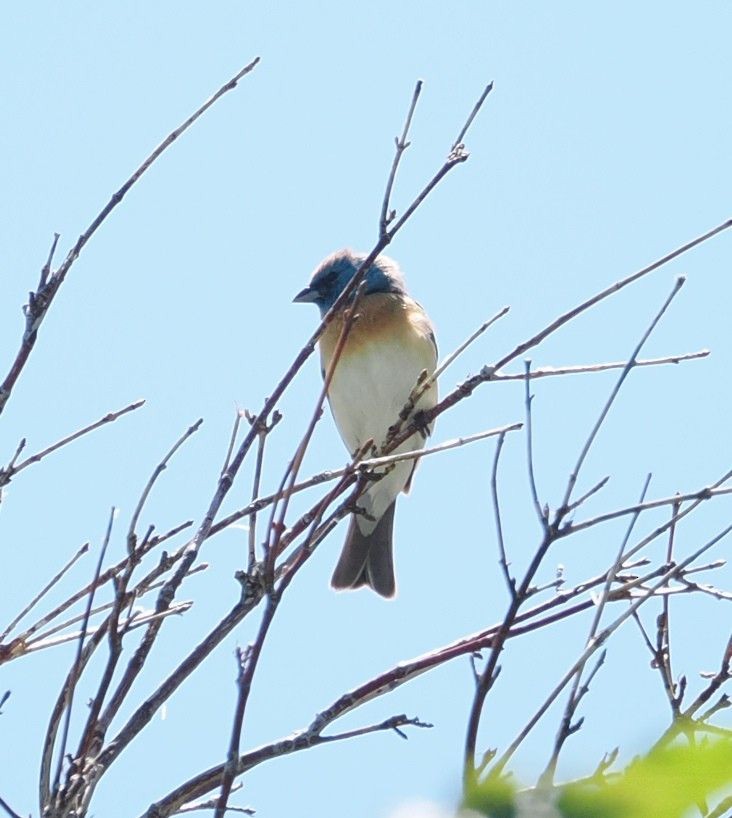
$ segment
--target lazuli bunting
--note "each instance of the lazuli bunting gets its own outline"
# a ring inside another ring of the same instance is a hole
[[[431,322],[421,306],[407,295],[404,280],[397,264],[386,256],[379,256],[366,273],[364,291],[329,386],[328,398],[339,433],[352,455],[370,439],[377,449],[385,442],[389,428],[395,424],[422,372],[433,373],[437,363],[437,348]],[[384,597],[393,597],[396,591],[392,544],[393,522],[396,498],[401,491],[408,492],[417,460],[405,460],[386,468],[382,477],[372,482],[356,503],[365,512],[352,515],[344,546],[331,581],[335,589],[357,588],[365,584]],[[366,256],[342,249],[324,260],[313,274],[310,284],[295,297],[295,303],[314,302],[323,317],[353,277]],[[329,322],[319,341],[322,369],[325,376],[341,335],[345,306]],[[417,402],[413,413],[430,408],[437,403],[437,387],[433,382]],[[424,445],[422,433],[416,433],[395,449],[394,453],[416,450]]]

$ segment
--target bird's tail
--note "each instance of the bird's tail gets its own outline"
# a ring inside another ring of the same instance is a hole
[[[393,561],[392,537],[395,502],[393,502],[381,518],[372,532],[366,535],[361,532],[357,524],[355,514],[351,519],[345,543],[331,580],[332,587],[336,589],[355,589],[365,584],[381,595],[390,599],[396,592],[396,586]]]

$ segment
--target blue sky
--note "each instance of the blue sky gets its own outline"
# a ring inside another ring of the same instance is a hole
[[[443,355],[504,304],[512,310],[444,376],[444,392],[586,297],[729,217],[732,170],[729,153],[732,9],[728,3],[370,3],[49,3],[8,5],[2,10],[0,172],[0,346],[3,376],[21,336],[23,304],[57,230],[60,258],[143,157],[214,90],[256,55],[262,64],[156,163],[85,249],[42,328],[37,348],[0,422],[0,462],[6,462],[24,435],[30,452],[141,396],[146,407],[16,477],[0,506],[3,555],[0,619],[3,626],[82,542],[101,543],[110,505],[121,509],[111,556],[121,557],[128,518],[152,468],[181,432],[200,416],[206,423],[165,472],[144,517],[162,530],[188,518],[199,520],[216,485],[236,406],[257,410],[317,322],[315,310],[290,303],[321,258],[342,246],[371,249],[396,136],[417,78],[425,84],[393,199],[400,212],[436,170],[486,81],[496,85],[466,141],[471,157],[442,183],[389,248],[434,322]],[[256,682],[243,740],[246,748],[289,734],[348,689],[395,664],[499,620],[508,602],[498,569],[489,493],[491,442],[425,460],[410,497],[400,501],[395,531],[400,597],[390,604],[369,594],[334,594],[327,585],[343,532],[331,536],[296,579],[278,616]],[[646,347],[648,357],[711,348],[708,360],[632,373],[585,467],[581,491],[609,473],[610,484],[586,509],[588,515],[634,502],[649,471],[654,498],[706,486],[730,467],[731,235],[725,233],[577,320],[531,354],[535,366],[622,360],[631,350],[681,273],[688,282]],[[472,681],[468,661],[459,660],[371,704],[342,724],[355,726],[406,711],[436,725],[431,731],[412,731],[408,743],[385,733],[302,753],[256,768],[236,798],[264,815],[385,816],[412,799],[455,802]],[[135,815],[189,775],[224,758],[235,699],[233,650],[253,638],[249,619],[185,687],[100,786],[95,812],[112,818]],[[560,772],[566,777],[591,771],[604,752],[619,744],[624,760],[650,744],[667,723],[667,705],[636,630],[627,625],[615,640],[585,705],[586,727],[570,740]],[[71,661],[72,649],[63,647],[3,666],[0,688],[14,691],[0,721],[0,794],[22,814],[34,811],[40,742],[57,687]],[[504,747],[583,648],[587,617],[512,643],[484,719],[480,746]],[[615,379],[609,373],[535,383],[535,457],[541,500],[556,505],[576,456]],[[181,597],[196,602],[189,615],[167,624],[161,648],[139,682],[144,696],[236,598],[247,534],[239,528],[209,542],[202,555],[210,570],[190,580]],[[685,598],[674,601],[675,666],[698,689],[700,671],[716,668],[730,620],[723,602]],[[527,563],[540,537],[528,494],[523,439],[514,435],[504,450],[503,492],[509,552],[516,567]],[[523,419],[522,386],[492,383],[438,421],[434,442]],[[275,487],[320,387],[319,365],[312,358],[281,404],[285,419],[267,448],[266,486]],[[559,563],[572,585],[607,564],[625,528],[620,523],[558,544],[540,578],[550,582]],[[687,554],[730,521],[729,499],[711,503],[680,531],[680,551]],[[559,714],[553,709],[516,759],[516,774],[528,782],[545,764]],[[303,467],[307,474],[345,463],[343,446],[326,414]],[[250,471],[245,468],[225,508],[242,506],[250,494]],[[94,569],[92,555],[66,580],[69,591],[86,581]],[[641,524],[648,531],[665,518],[661,514]]]

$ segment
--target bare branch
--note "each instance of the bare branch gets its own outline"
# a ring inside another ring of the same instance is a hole
[[[409,726],[428,728],[432,726],[417,719],[402,715],[392,717],[380,723],[335,735],[324,736],[312,727],[270,744],[259,747],[240,756],[238,762],[238,776],[268,760],[336,741],[346,740],[358,735],[380,731],[394,731],[402,738],[406,737],[401,728]],[[185,805],[192,799],[204,796],[217,786],[222,774],[223,765],[217,765],[192,778],[150,806],[141,818],[166,818],[181,811],[180,805]]]
[[[528,376],[531,380],[550,377],[569,375],[599,373],[623,368],[627,366],[627,361],[557,367],[549,366],[531,370]],[[634,367],[646,367],[673,364],[689,361],[703,359],[710,355],[710,351],[705,349],[697,352],[657,358],[636,360]],[[490,379],[497,382],[508,381],[524,381],[527,376],[526,372],[522,373],[506,373],[495,371]]]
[[[5,800],[0,797],[0,806],[7,814],[11,818],[23,818],[11,808]]]
[[[702,723],[702,719],[712,713],[708,711],[700,716],[696,715],[724,685],[732,679],[732,634],[726,641],[718,671],[710,675],[708,684],[685,709],[681,710],[678,717],[673,720],[671,724],[653,746],[651,752],[655,749],[669,744],[681,733],[688,733],[692,731],[710,726]],[[712,712],[720,708],[712,708]]]
[[[656,655],[665,690],[671,709],[673,718],[678,716],[684,692],[682,688],[677,691],[673,676],[671,657],[670,616],[670,601],[669,596],[665,594],[662,598],[662,613],[657,623],[657,632]],[[666,556],[666,564],[671,565],[673,561],[676,527],[676,521],[680,508],[680,502],[676,502],[671,509],[672,524],[669,529]]]
[[[548,522],[547,515],[541,505],[537,489],[534,470],[533,445],[532,420],[532,405],[533,397],[530,393],[529,384],[529,376],[531,369],[531,360],[525,360],[525,400],[526,434],[527,456],[527,466],[532,500],[537,517],[544,531],[548,531]]]
[[[289,494],[294,494],[324,483],[334,481],[346,476],[353,475],[362,470],[368,470],[404,460],[420,458],[470,444],[486,438],[517,430],[523,427],[521,423],[517,423],[454,439],[435,446],[403,453],[364,460],[355,458],[346,466],[339,469],[324,471],[292,486]],[[258,498],[246,506],[221,519],[211,527],[210,536],[214,535],[254,512],[262,509],[277,501],[282,496],[280,491]]]
[[[238,436],[238,432],[242,416],[248,416],[248,410],[241,410],[237,408],[235,414],[235,418],[231,434],[229,443],[221,472],[224,473],[228,467],[236,444],[236,440]]]
[[[10,643],[10,651],[0,644],[0,662],[4,661],[14,653],[13,645],[17,643],[15,650],[26,653],[26,645],[31,646],[30,637],[55,619],[94,590],[115,579],[129,565],[129,556],[117,564],[103,571],[95,584],[93,581],[69,596],[57,606],[31,626]],[[140,557],[192,525],[192,521],[186,521],[165,533],[149,539],[138,547],[136,555]],[[169,567],[182,558],[182,548],[167,558],[165,567]],[[161,571],[160,565],[148,577],[159,576]],[[45,632],[45,636],[56,631],[61,625]],[[66,623],[68,625],[77,618],[73,618]]]
[[[499,551],[499,562],[510,596],[515,598],[516,592],[516,579],[511,575],[505,546],[498,493],[498,466],[501,453],[505,439],[505,432],[501,432],[497,443],[493,463],[491,478],[491,491],[492,499]]]
[[[520,430],[524,425],[519,422],[508,425],[453,439],[438,445],[422,449],[358,461],[353,468],[360,471],[368,471],[375,468],[385,466],[402,461],[425,457],[474,443],[495,436],[503,437],[510,432]],[[334,477],[349,473],[352,469],[347,468],[328,473]]]
[[[6,628],[0,635],[0,644],[13,631],[18,624],[40,601],[63,577],[80,558],[88,552],[89,544],[85,543],[66,564],[21,611],[9,624]]]
[[[423,84],[422,80],[418,80],[416,84],[401,136],[395,138],[396,151],[386,185],[379,222],[379,236],[385,236],[389,225],[396,216],[396,211],[390,209],[390,203],[391,195],[398,168],[403,154],[410,144],[407,139],[412,120]]]
[[[461,147],[468,130],[484,103],[488,95],[493,89],[493,82],[490,82],[485,88],[475,105],[458,135],[452,147],[453,152],[457,151]]]
[[[178,450],[192,435],[196,433],[204,421],[200,417],[195,423],[191,425],[175,443],[154,470],[145,486],[131,517],[127,535],[127,541],[128,553],[131,554],[135,551],[137,544],[136,528],[144,506],[155,483],[164,470],[171,459]]]
[[[605,644],[610,636],[648,600],[654,596],[686,567],[696,561],[699,557],[732,531],[731,524],[677,565],[671,567],[661,575],[661,579],[640,594],[623,613],[596,635],[595,639],[587,645],[584,651],[552,691],[504,753],[496,760],[491,771],[491,776],[499,775],[525,738],[546,712],[577,672],[599,648]],[[727,666],[727,678],[729,675],[729,666]]]
[[[268,596],[266,605],[255,641],[242,653],[237,650],[237,655],[239,671],[237,679],[238,694],[227,759],[222,772],[220,795],[213,818],[224,818],[230,793],[238,771],[241,736],[245,714],[254,677],[267,635],[285,586],[282,586],[279,591]]]
[[[253,424],[220,478],[207,510],[193,538],[184,548],[183,555],[173,576],[165,583],[158,596],[157,611],[165,610],[171,603],[182,581],[188,574],[199,553],[202,543],[210,536],[216,516],[258,434],[258,423],[266,421],[276,407],[278,401],[304,363],[314,350],[315,343],[336,312],[350,300],[369,266],[445,174],[468,157],[462,152],[455,156],[451,155],[402,216],[378,242],[350,283],[295,358],[291,365],[265,401]],[[101,777],[109,766],[150,720],[158,708],[214,648],[263,598],[266,589],[257,580],[257,576],[242,575],[243,599],[188,655],[151,696],[136,708],[120,731],[96,757],[96,776]],[[292,575],[307,557],[309,552],[302,550],[290,566],[290,571],[282,575],[280,585],[285,587]],[[143,638],[145,649],[149,649],[157,635],[158,629],[152,629]],[[319,504],[315,511],[315,521],[325,508],[325,504]],[[337,485],[335,490],[343,491],[345,487]]]
[[[238,695],[227,760],[223,770],[220,795],[215,805],[214,818],[223,818],[227,810],[228,800],[233,788],[239,754],[242,727],[248,694],[246,683],[246,665],[250,658],[252,650],[251,646],[242,652],[238,647],[236,651],[238,669],[237,680]]]
[[[56,271],[50,273],[52,257],[59,237],[55,236],[48,260],[41,273],[38,291],[29,294],[29,302],[25,309],[26,325],[20,347],[5,379],[0,386],[0,415],[4,408],[35,344],[38,330],[67,274],[86,244],[132,187],[167,148],[204,114],[222,95],[236,87],[239,81],[258,64],[258,57],[241,70],[216,92],[195,112],[161,142],[116,192],[78,239]]]
[[[469,377],[431,409],[425,412],[425,422],[429,423],[452,406],[470,396],[477,387],[494,379],[496,372],[500,371],[506,364],[522,356],[530,349],[536,346],[564,325],[615,293],[724,231],[732,227],[732,219],[730,219],[667,254],[651,264],[611,285],[585,301],[564,313],[527,340],[518,345],[494,364],[483,368],[479,373]],[[397,439],[396,446],[412,433],[407,429],[402,432]]]
[[[428,379],[426,385],[422,388],[426,389],[441,376],[464,351],[488,329],[495,323],[510,312],[510,306],[505,306],[479,327],[442,362],[438,366],[435,371]],[[501,379],[502,375],[497,378]]]
[[[184,805],[177,809],[172,815],[184,814],[196,811],[215,809],[218,798],[212,798],[206,800]],[[226,810],[228,812],[242,814],[251,816],[256,814],[256,810],[252,808],[227,805]],[[235,791],[242,788],[234,786],[231,791]]]
[[[706,689],[702,691],[683,713],[684,718],[693,717],[725,683],[732,679],[731,667],[732,665],[732,634],[728,639],[723,652],[719,670],[711,678],[709,684]]]
[[[567,512],[570,513],[575,510],[606,486],[609,481],[610,477],[609,475],[603,478],[586,492],[579,498],[568,505]]]
[[[128,632],[144,626],[152,622],[171,616],[181,615],[192,608],[193,602],[180,602],[172,605],[166,611],[142,613],[136,612],[127,619],[124,624],[119,626],[118,635],[122,636]],[[54,639],[50,638],[51,633],[56,633],[59,629],[51,629],[27,644],[27,653],[45,649],[76,641],[80,638],[82,631],[66,633]],[[109,618],[98,627],[88,626],[85,637],[89,638],[100,633],[104,635],[109,633]],[[109,610],[113,605],[107,604],[92,611],[92,615],[103,610]],[[65,623],[67,627],[71,623]]]
[[[643,334],[628,360],[598,417],[581,451],[577,461],[570,475],[562,502],[559,511],[566,510],[583,464],[624,382],[635,364],[638,354],[676,296],[685,282],[685,278],[681,276],[676,279],[671,292],[654,318]]]
[[[589,686],[590,680],[602,662],[597,665],[585,684],[581,686],[582,676],[587,662],[581,662],[575,674],[559,728],[556,735],[552,754],[540,778],[540,785],[549,786],[553,783],[560,754],[565,742],[573,732],[573,722],[577,709]],[[639,510],[630,520],[614,561],[608,571],[602,592],[596,608],[585,644],[588,646],[594,643],[599,629],[600,623],[611,593],[613,585],[624,561],[625,550],[640,515]],[[651,474],[646,477],[640,496],[640,502],[642,503],[650,486]],[[604,661],[604,652],[601,659]]]
[[[408,661],[404,661],[344,694],[317,715],[306,730],[297,732],[284,739],[252,750],[239,757],[236,775],[241,775],[259,764],[277,757],[310,748],[325,742],[360,734],[359,730],[324,737],[321,733],[338,719],[366,703],[389,693],[420,675],[456,658],[472,654],[479,650],[491,647],[505,623],[501,623]],[[507,638],[513,638],[560,620],[576,615],[593,607],[595,603],[590,598],[571,608],[564,603],[607,580],[607,574],[603,574],[564,592],[517,616]],[[224,765],[218,765],[193,778],[151,806],[145,814],[149,818],[161,818],[172,813],[176,805],[204,795],[220,785]],[[662,578],[654,586],[641,591],[636,602],[656,595],[668,581],[668,575],[676,570],[678,576],[682,576],[686,566],[714,543],[709,543],[682,564],[667,571],[655,569],[651,574],[625,582],[610,596],[610,600],[628,600],[630,588],[644,588],[651,577]],[[390,729],[393,725],[387,720],[374,729]],[[546,616],[547,611],[561,607],[557,613]],[[624,566],[626,570],[643,563]],[[600,641],[604,641],[610,636],[605,635]]]
[[[60,233],[54,233],[52,242],[46,262],[42,268],[40,277],[38,291],[42,290],[46,285],[49,275],[51,272],[53,260],[60,237]]]
[[[119,410],[110,412],[95,422],[65,437],[43,450],[32,455],[15,466],[15,460],[25,444],[25,440],[23,440],[10,464],[4,469],[0,469],[0,488],[10,482],[13,477],[21,471],[31,465],[38,462],[48,455],[55,451],[104,425],[114,422],[120,417],[143,406],[145,401],[139,400]]]
[[[86,608],[85,616],[78,642],[77,652],[68,687],[65,709],[65,720],[62,732],[61,741],[57,756],[57,766],[52,787],[54,793],[59,793],[62,770],[66,753],[75,688],[81,672],[82,662],[82,655],[94,598],[94,590],[96,589],[109,542],[116,509],[112,507],[100,553]]]
[[[455,143],[453,143],[450,153],[445,163],[425,187],[417,196],[414,201],[391,229],[383,236],[384,240],[388,239],[387,243],[391,241],[396,232],[402,227],[438,183],[456,166],[464,162],[469,158],[469,154],[465,151],[462,142],[468,130],[493,87],[492,82],[484,90],[464,124]]]
[[[266,432],[260,432],[258,440],[258,445],[252,491],[252,505],[258,494],[261,483],[264,449],[266,438]],[[252,573],[256,564],[256,519],[257,511],[253,510],[249,515],[248,534],[248,571]]]
[[[412,389],[406,402],[399,413],[399,420],[390,427],[386,442],[388,443],[397,435],[403,423],[410,419],[419,400],[459,356],[463,352],[494,323],[508,313],[510,307],[505,307],[484,323],[476,330],[443,361],[437,367],[431,375],[423,371]]]
[[[683,517],[700,503],[718,496],[722,496],[732,494],[732,487],[722,487],[722,484],[732,477],[732,470],[712,486],[705,487],[696,491],[645,502],[602,514],[584,521],[567,523],[560,529],[559,536],[567,536],[608,521],[647,510],[689,501],[696,501],[694,507],[677,514],[670,520],[668,525]],[[668,526],[662,530],[667,530]]]

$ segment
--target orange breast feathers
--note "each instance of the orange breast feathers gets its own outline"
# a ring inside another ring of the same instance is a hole
[[[378,446],[383,442],[390,426],[395,423],[422,371],[433,372],[437,362],[437,353],[431,323],[420,306],[409,297],[390,293],[375,293],[362,297],[357,310],[357,317],[352,326],[333,374],[328,396],[338,429],[351,453],[371,437]],[[328,325],[319,342],[323,369],[327,372],[342,332],[344,316],[341,312]],[[418,402],[417,409],[433,407],[437,399],[437,387],[433,385]]]

